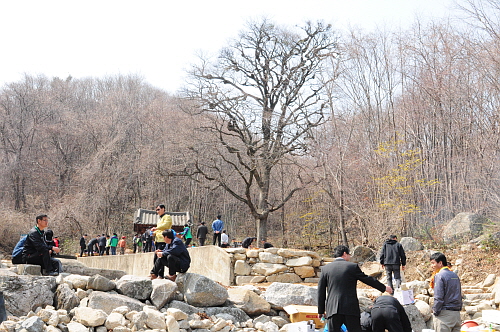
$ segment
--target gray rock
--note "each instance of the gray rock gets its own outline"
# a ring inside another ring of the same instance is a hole
[[[159,309],[163,307],[167,303],[174,299],[177,289],[177,284],[167,279],[156,279],[152,281],[152,291],[150,297],[151,301],[155,307]]]
[[[247,288],[243,287],[233,287],[228,290],[229,300],[233,302],[236,307],[243,310],[246,313],[250,315],[255,315],[269,313],[271,306],[268,302],[254,292]]]
[[[41,267],[40,265],[24,264],[18,264],[17,266],[18,274],[21,275],[30,275],[41,276]]]
[[[424,249],[423,248],[423,246],[420,241],[412,237],[404,237],[402,238],[401,238],[400,242],[406,252],[412,251],[416,251]]]
[[[20,328],[15,330],[24,330],[30,332],[43,332],[45,325],[45,324],[41,318],[37,316],[33,316],[21,322],[20,327]]]
[[[69,311],[76,307],[80,304],[80,298],[76,294],[69,286],[68,284],[63,283],[57,287],[55,300],[57,308],[62,309]]]
[[[168,308],[173,308],[178,309],[189,315],[195,314],[196,313],[200,311],[199,308],[192,306],[186,303],[181,301],[174,300],[168,304]]]
[[[180,292],[184,294],[184,300],[189,304],[195,306],[218,306],[224,304],[229,297],[226,288],[204,276],[192,273],[186,273],[177,277],[177,283]]]
[[[72,274],[63,278],[63,282],[68,284],[71,288],[76,289],[80,288],[84,290],[87,289],[87,285],[90,278],[89,276],[85,276],[76,274]]]
[[[269,286],[264,294],[264,299],[271,304],[272,308],[280,310],[285,306],[293,304],[300,305],[310,305],[317,306],[317,289],[302,285],[297,284],[279,283],[275,282]]]
[[[251,318],[242,310],[237,308],[223,307],[203,307],[205,308],[200,308],[200,311],[205,312],[207,315],[212,316],[220,317],[221,318],[226,319],[224,315],[229,315],[233,318],[231,320],[234,322],[244,322]]]
[[[375,258],[375,254],[372,249],[362,246],[357,246],[352,249],[351,254],[350,262],[357,263],[362,262],[373,261]]]
[[[54,293],[56,289],[56,279],[52,277],[24,276],[0,276],[0,291],[3,291],[6,310],[13,315],[20,317],[25,315],[39,307],[43,308],[48,305],[53,305],[54,297]]]
[[[99,291],[94,291],[89,295],[88,307],[96,309],[100,309],[109,314],[113,311],[114,308],[121,306],[127,306],[131,310],[138,311],[142,311],[145,304],[137,300],[123,295],[117,294],[112,294]]]
[[[115,283],[107,278],[99,275],[94,275],[89,278],[87,286],[87,289],[91,289],[100,291],[104,291],[104,292],[112,290],[116,287]]]
[[[405,305],[404,308],[407,315],[410,321],[413,331],[421,331],[426,328],[426,324],[424,319],[418,308],[414,305],[410,304],[411,305]]]
[[[449,243],[452,242],[466,242],[470,240],[475,237],[479,236],[483,229],[483,224],[487,222],[487,219],[483,216],[476,214],[467,212],[463,212],[456,215],[445,227],[443,231],[443,240]]]
[[[72,259],[60,259],[64,267],[65,272],[77,275],[88,276],[92,276],[97,274],[107,278],[111,280],[118,279],[127,274],[123,271],[119,270],[105,269],[88,267],[82,263],[76,260]]]
[[[145,277],[139,277],[131,275],[125,275],[116,282],[116,289],[119,293],[138,300],[145,300],[149,298],[152,291],[152,281]]]

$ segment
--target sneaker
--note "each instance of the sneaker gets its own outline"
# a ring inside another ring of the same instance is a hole
[[[165,278],[170,280],[174,282],[175,282],[177,275],[169,275],[165,277]]]
[[[60,274],[58,272],[54,271],[47,273],[47,276],[57,276]]]

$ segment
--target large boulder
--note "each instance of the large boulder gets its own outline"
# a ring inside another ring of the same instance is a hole
[[[191,273],[186,273],[177,277],[177,283],[180,292],[184,294],[184,300],[189,304],[195,306],[208,306],[210,307],[223,305],[229,296],[226,288],[210,279],[202,275]]]
[[[80,300],[74,291],[70,288],[68,284],[62,283],[57,287],[56,294],[55,302],[58,309],[64,309],[68,311],[76,307],[80,304]]]
[[[317,289],[307,286],[296,284],[282,283],[274,282],[269,286],[264,294],[264,299],[271,304],[274,309],[282,310],[285,306],[293,304],[298,305],[310,305],[317,306]]]
[[[152,285],[153,289],[150,296],[151,301],[155,306],[155,307],[159,309],[163,307],[167,303],[171,301],[175,296],[177,289],[177,284],[171,280],[165,279],[156,279],[152,281]]]
[[[116,286],[114,282],[103,276],[98,275],[94,275],[89,278],[87,286],[87,289],[90,289],[102,291],[108,291],[113,290]]]
[[[119,293],[138,300],[145,300],[149,298],[152,291],[152,281],[145,277],[141,277],[130,275],[125,275],[119,279],[116,283],[116,288]]]
[[[39,307],[43,308],[48,305],[53,305],[54,295],[56,288],[56,279],[52,277],[24,276],[0,276],[0,291],[3,291],[6,310],[13,315],[18,316],[23,316]]]
[[[116,307],[125,306],[129,308],[130,310],[141,311],[145,305],[145,304],[137,300],[123,295],[117,294],[112,294],[104,292],[98,291],[93,291],[89,297],[88,306],[95,309],[99,309],[103,310],[106,314],[110,314]]]
[[[268,302],[251,290],[245,287],[232,287],[228,289],[229,300],[233,302],[235,306],[250,315],[256,315],[269,313],[271,309],[271,306]]]
[[[480,235],[483,229],[483,224],[487,222],[487,219],[483,216],[476,214],[467,212],[463,212],[456,215],[445,227],[443,231],[443,240],[449,243],[452,242],[466,242]]]
[[[94,327],[99,326],[104,324],[106,320],[108,315],[104,311],[100,309],[95,309],[87,307],[76,307],[74,313],[74,320],[86,326]]]
[[[409,305],[405,305],[404,308],[407,315],[411,324],[413,331],[421,331],[426,328],[426,323],[421,313],[418,308],[415,305],[411,304]]]
[[[372,249],[362,246],[357,246],[352,249],[351,254],[350,262],[358,263],[361,262],[373,261],[375,258],[375,254]]]
[[[416,251],[424,249],[422,243],[418,240],[412,237],[403,237],[400,241],[401,244],[406,252],[412,251]]]

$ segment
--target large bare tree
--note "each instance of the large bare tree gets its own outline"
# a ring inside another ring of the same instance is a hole
[[[328,107],[322,96],[323,84],[319,79],[319,73],[326,64],[326,59],[336,54],[336,40],[330,26],[319,23],[307,23],[299,29],[288,29],[277,26],[265,19],[259,22],[253,23],[223,50],[214,63],[204,58],[199,66],[194,66],[186,95],[199,103],[199,110],[212,122],[205,129],[214,135],[219,148],[218,153],[208,156],[199,151],[194,171],[217,183],[237,199],[248,206],[256,223],[258,241],[267,234],[268,214],[281,208],[306,182],[299,176],[293,185],[288,187],[286,195],[272,195],[273,168],[281,163],[294,162],[294,157],[306,153],[309,130],[324,123],[327,117]],[[235,185],[227,179],[239,179],[240,185]]]

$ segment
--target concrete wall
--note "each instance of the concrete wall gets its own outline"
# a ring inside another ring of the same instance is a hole
[[[188,272],[200,274],[227,286],[231,285],[233,278],[233,270],[229,267],[232,265],[230,255],[224,250],[216,246],[211,245],[200,247],[188,248],[191,259],[191,265]],[[154,253],[140,253],[138,254],[112,255],[108,256],[78,257],[78,261],[89,267],[105,269],[121,270],[131,275],[140,276],[149,276],[153,265]]]

